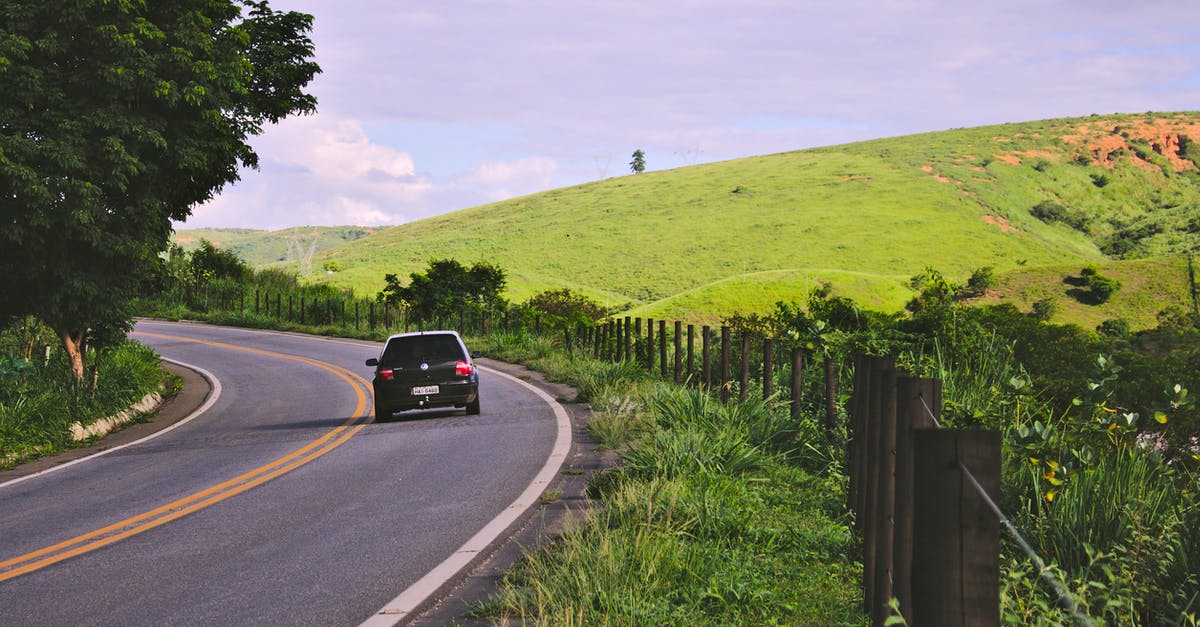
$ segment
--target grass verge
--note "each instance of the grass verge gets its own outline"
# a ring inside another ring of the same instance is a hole
[[[866,624],[861,609],[861,567],[844,502],[844,474],[828,464],[830,447],[819,436],[814,417],[793,425],[784,407],[760,400],[722,405],[704,391],[677,387],[654,380],[637,368],[559,352],[550,341],[515,335],[499,335],[472,340],[481,353],[541,370],[549,378],[574,384],[593,407],[592,434],[606,447],[621,452],[621,466],[591,477],[590,494],[604,503],[587,521],[572,527],[549,549],[527,555],[505,578],[497,593],[474,611],[477,617],[542,625],[625,624],[697,625]]]

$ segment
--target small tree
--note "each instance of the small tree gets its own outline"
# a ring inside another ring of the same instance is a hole
[[[645,156],[642,149],[636,149],[632,155],[632,161],[630,162],[630,166],[633,173],[638,174],[642,173],[645,169]]]
[[[385,277],[386,287],[377,294],[377,301],[397,305],[408,305],[419,320],[425,321],[440,317],[449,317],[469,307],[494,307],[503,303],[500,294],[505,285],[505,271],[499,267],[485,262],[476,262],[469,269],[453,258],[430,261],[425,273],[410,273],[408,285],[401,285],[397,275],[388,273]]]
[[[199,246],[191,255],[191,268],[193,276],[197,284],[203,284],[215,279],[225,279],[242,280],[251,274],[252,270],[244,261],[233,252],[219,249],[209,241],[202,238]]]
[[[574,293],[565,288],[560,290],[548,290],[532,297],[526,303],[530,308],[557,319],[557,321],[573,324],[583,323],[589,325],[609,314],[609,310],[598,303],[580,294]]]

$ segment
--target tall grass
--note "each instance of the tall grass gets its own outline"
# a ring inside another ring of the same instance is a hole
[[[911,355],[905,358],[925,369],[922,373],[942,379],[947,423],[961,425],[981,425],[1002,430],[1004,438],[1003,502],[1006,512],[1043,561],[1065,583],[1081,609],[1093,617],[1118,624],[1174,624],[1200,613],[1200,560],[1196,560],[1198,509],[1195,479],[1186,471],[1168,466],[1156,453],[1138,447],[1128,440],[1100,438],[1105,446],[1096,446],[1081,429],[1085,427],[1029,393],[1026,375],[1014,358],[1012,346],[992,336],[972,344],[970,350],[934,343],[931,356]],[[1002,609],[1006,622],[1052,624],[1072,621],[1052,591],[1042,586],[1039,576],[1015,542],[1006,542],[1002,559]],[[1076,465],[1049,475],[1043,455],[1027,447],[1019,427],[1037,422],[1054,435],[1055,451],[1044,451],[1064,458],[1069,448]]]
[[[63,351],[53,348],[48,359],[27,360],[11,352],[0,354],[0,443],[0,467],[8,467],[20,462],[61,451],[77,445],[71,438],[70,425],[76,422],[87,424],[127,409],[147,394],[164,386],[164,377],[159,357],[144,345],[127,340],[115,346],[89,355],[95,369],[85,381],[77,381],[72,377]],[[13,347],[9,345],[4,349],[11,351]]]
[[[480,617],[540,625],[657,625],[864,624],[854,541],[844,509],[843,477],[817,477],[793,464],[785,453],[810,445],[823,447],[823,439],[802,443],[787,411],[760,400],[724,405],[703,390],[682,388],[579,356],[555,360],[543,355],[534,358],[562,368],[549,376],[591,383],[592,431],[621,453],[621,467],[592,476],[590,493],[604,500],[594,517],[573,528],[548,550],[527,555],[506,578],[494,597],[475,611]]]

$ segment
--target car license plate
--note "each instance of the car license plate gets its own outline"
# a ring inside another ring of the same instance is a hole
[[[412,388],[412,395],[416,396],[435,395],[440,392],[439,386],[433,385],[435,386],[420,386]]]

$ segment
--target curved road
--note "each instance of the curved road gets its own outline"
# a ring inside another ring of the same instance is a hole
[[[200,325],[142,321],[133,336],[169,359],[205,370],[216,380],[218,392],[205,412],[159,436],[49,472],[0,485],[0,625],[68,624],[351,625],[370,620],[387,624],[403,618],[406,611],[535,500],[541,486],[558,470],[569,435],[561,409],[526,383],[487,369],[481,375],[482,415],[467,418],[460,410],[402,414],[411,419],[375,424],[370,417],[370,370],[362,362],[378,353],[378,344]]]

